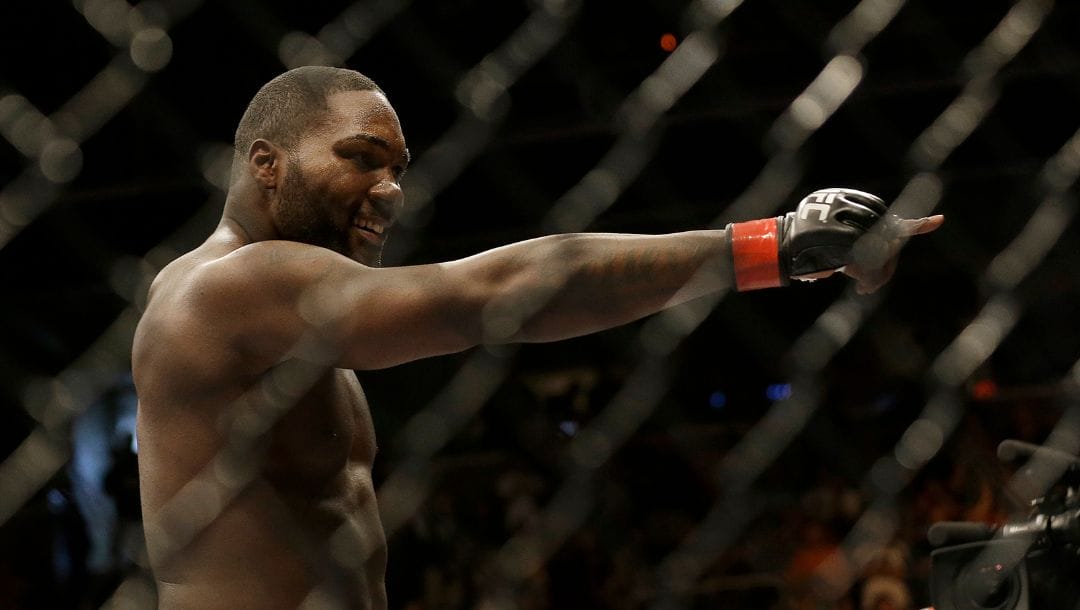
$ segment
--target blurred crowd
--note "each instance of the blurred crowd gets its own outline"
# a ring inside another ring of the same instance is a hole
[[[913,610],[929,606],[930,547],[925,539],[928,526],[939,521],[978,521],[997,525],[1007,519],[1006,500],[998,496],[1003,480],[989,466],[996,460],[992,442],[965,444],[962,458],[923,476],[899,500],[896,511],[899,526],[887,544],[860,566],[840,546],[868,505],[856,483],[822,470],[810,482],[793,472],[789,489],[769,492],[764,510],[742,536],[713,562],[705,576],[678,598],[689,608],[742,608],[760,610]],[[585,527],[578,529],[535,573],[512,589],[519,608],[533,610],[568,608],[632,609],[651,607],[661,575],[656,566],[692,532],[710,504],[710,485],[704,474],[679,463],[678,449],[661,442],[639,442],[626,449],[619,462],[598,482],[596,510]],[[463,609],[477,607],[477,600],[498,595],[500,552],[514,533],[536,526],[558,480],[535,468],[492,459],[490,464],[461,465],[452,485],[437,493],[407,529],[399,534],[392,550],[391,595],[407,610]],[[471,474],[480,467],[488,470],[492,483]]]
[[[571,371],[522,384],[517,393],[499,399],[437,459],[433,487],[419,512],[391,537],[388,586],[392,607],[407,610],[456,610],[509,595],[522,610],[588,608],[628,610],[647,607],[661,592],[660,564],[686,539],[726,490],[718,489],[714,470],[721,456],[746,430],[731,421],[666,423],[644,427],[595,475],[591,508],[585,521],[521,579],[506,585],[508,540],[543,527],[549,502],[565,479],[565,447],[587,422],[591,397],[603,391],[594,372]],[[1041,442],[1058,416],[1051,408],[1006,402],[974,406],[941,452],[895,499],[893,527],[884,545],[869,556],[856,556],[844,542],[871,502],[862,473],[895,442],[896,428],[850,416],[845,425],[866,427],[866,435],[845,449],[861,453],[863,462],[846,470],[832,467],[813,444],[829,438],[808,429],[809,445],[790,447],[753,488],[754,519],[709,562],[702,577],[675,595],[688,608],[743,608],[761,610],[915,610],[929,605],[930,547],[925,539],[928,525],[941,521],[1003,522],[1020,507],[1001,494],[1010,469],[995,458],[996,444],[1005,437]],[[75,422],[72,464],[0,529],[0,610],[100,608],[125,577],[147,578],[139,515],[136,447],[132,441],[134,398],[127,384]]]

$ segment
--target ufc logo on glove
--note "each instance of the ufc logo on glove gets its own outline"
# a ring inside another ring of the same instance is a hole
[[[795,211],[779,217],[727,225],[734,266],[737,290],[742,291],[787,285],[792,278],[841,268],[851,262],[852,248],[856,240],[871,229],[888,211],[883,199],[869,193],[848,188],[831,188],[816,191],[803,198]]]

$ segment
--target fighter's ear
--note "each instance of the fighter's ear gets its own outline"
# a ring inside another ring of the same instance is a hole
[[[264,188],[272,189],[277,187],[281,173],[284,156],[282,149],[268,140],[262,139],[257,139],[252,142],[248,152],[248,168],[257,183]]]

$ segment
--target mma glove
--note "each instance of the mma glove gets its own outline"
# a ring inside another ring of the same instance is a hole
[[[783,216],[727,225],[726,233],[732,255],[737,290],[743,291],[787,285],[793,279],[812,274],[840,269],[856,260],[856,242],[861,254],[870,254],[858,257],[861,264],[883,264],[885,260],[874,260],[873,252],[884,250],[897,217],[887,214],[887,207],[883,200],[873,194],[846,188],[831,188],[815,191],[802,199],[795,210]],[[867,239],[859,240],[871,232]]]

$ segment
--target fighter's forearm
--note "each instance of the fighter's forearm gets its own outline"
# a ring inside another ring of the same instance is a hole
[[[731,256],[723,230],[709,230],[650,236],[615,234],[570,234],[537,239],[504,247],[461,261],[470,267],[470,280],[481,294],[488,293],[482,316],[483,341],[551,341],[579,335],[623,324],[697,297],[731,286]]]

